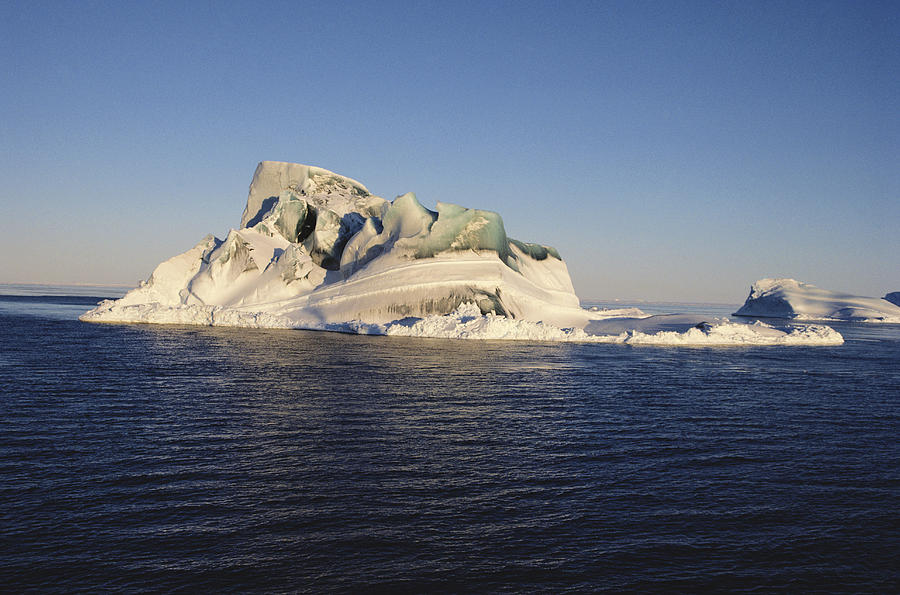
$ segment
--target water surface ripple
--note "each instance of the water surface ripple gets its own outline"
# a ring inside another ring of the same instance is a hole
[[[894,591],[898,582],[900,459],[900,331],[840,328],[848,342],[841,347],[696,349],[359,337],[315,332],[78,323],[58,301],[23,311],[17,301],[0,309],[3,338],[0,354],[0,584],[13,591],[361,591],[685,591]]]

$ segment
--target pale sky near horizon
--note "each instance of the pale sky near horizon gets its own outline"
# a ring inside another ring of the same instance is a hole
[[[256,162],[267,159],[314,164],[358,180],[386,199],[412,190],[427,208],[441,200],[500,212],[510,236],[559,248],[581,298],[742,302],[753,280],[774,276],[793,277],[828,289],[875,296],[900,289],[900,2],[603,2],[365,3],[37,2],[11,1],[0,4],[0,160],[2,220],[0,282],[137,283],[161,261],[189,248],[209,232],[222,237],[238,223]]]

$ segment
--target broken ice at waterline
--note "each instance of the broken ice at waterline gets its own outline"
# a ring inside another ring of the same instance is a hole
[[[843,343],[841,335],[827,326],[786,324],[782,329],[758,322],[750,324],[685,315],[650,316],[635,308],[601,310],[581,308],[564,261],[554,248],[508,238],[499,213],[438,202],[435,210],[426,209],[411,192],[390,201],[372,194],[361,183],[321,168],[291,163],[263,161],[255,171],[239,229],[232,229],[223,240],[209,235],[191,249],[158,265],[147,280],[120,299],[105,301],[79,318],[84,321],[114,323],[160,323],[324,330],[356,333],[421,337],[675,345],[831,345]]]

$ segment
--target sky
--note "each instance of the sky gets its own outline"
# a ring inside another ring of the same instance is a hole
[[[390,199],[411,190],[427,208],[441,201],[500,212],[510,237],[556,246],[565,260],[580,298],[742,303],[754,279],[788,276],[834,290],[877,296],[900,288],[900,2],[855,2],[328,2],[48,2],[0,1],[0,282],[137,284],[162,260],[188,249],[210,232],[221,238],[239,224],[253,170],[260,160],[292,161],[323,167],[363,182],[374,193]]]

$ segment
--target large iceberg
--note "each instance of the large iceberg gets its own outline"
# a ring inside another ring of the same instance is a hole
[[[160,264],[147,280],[118,300],[106,300],[80,318],[92,322],[142,322],[309,329],[404,336],[680,344],[838,344],[842,336],[827,327],[778,329],[720,321],[649,317],[636,308],[597,311],[581,308],[563,259],[554,248],[509,238],[498,213],[440,202],[430,211],[410,192],[390,201],[372,194],[361,183],[321,168],[285,162],[263,161],[255,171],[239,229],[231,229],[223,240],[209,235],[191,249]]]
[[[320,168],[290,163],[264,161],[256,169],[239,229],[232,229],[223,240],[209,235],[188,251],[159,265],[148,280],[119,300],[107,302],[82,317],[89,321],[124,321],[222,323],[246,324],[251,317],[261,325],[315,328],[352,321],[376,325],[403,318],[450,313],[463,303],[475,303],[481,312],[561,326],[584,326],[592,316],[580,306],[564,262],[554,248],[508,239],[502,219],[497,213],[438,202],[436,210],[426,209],[411,192],[390,202],[372,194],[359,182]]]
[[[900,307],[887,299],[850,295],[827,290],[792,279],[760,279],[751,286],[750,293],[744,304],[735,314],[736,316],[782,318],[801,320],[809,320],[900,323]]]

